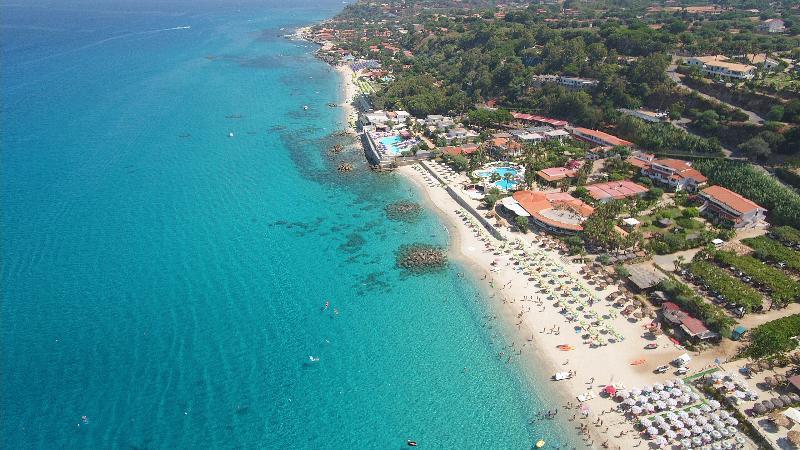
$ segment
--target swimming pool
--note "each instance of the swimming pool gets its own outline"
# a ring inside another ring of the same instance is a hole
[[[395,144],[403,141],[402,137],[396,135],[394,136],[389,136],[379,139],[379,143],[385,146],[387,153],[395,155],[400,155],[402,150],[398,148]]]
[[[512,177],[516,178],[519,174],[519,170],[511,167],[495,167],[476,171],[475,175],[479,177],[489,179],[494,172],[502,178],[492,184],[504,190],[511,190],[519,183],[513,179],[509,180],[505,179],[505,175],[508,174]]]

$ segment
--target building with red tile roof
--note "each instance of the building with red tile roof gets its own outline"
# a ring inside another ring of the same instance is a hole
[[[711,186],[700,191],[699,198],[703,199],[705,203],[701,208],[701,212],[705,215],[718,219],[736,228],[740,228],[753,225],[764,220],[766,213],[766,209],[746,198],[734,192],[720,186]]]
[[[461,154],[466,155],[471,154],[479,150],[479,146],[476,144],[470,144],[466,145],[456,146],[451,146],[443,147],[441,151],[445,154],[454,155],[459,155]]]
[[[524,190],[513,193],[512,200],[529,213],[531,219],[534,224],[546,230],[559,234],[572,234],[583,230],[582,223],[594,212],[594,208],[580,200],[573,197],[569,194],[560,192],[550,193]]]
[[[712,339],[718,337],[719,335],[711,331],[699,320],[691,316],[687,313],[681,310],[679,306],[671,302],[665,302],[662,306],[662,315],[666,321],[682,331],[692,340],[703,340]]]
[[[557,128],[563,127],[569,124],[568,122],[563,120],[555,119],[542,116],[527,114],[516,112],[511,112],[513,118],[525,122],[535,122],[540,123],[551,126]]]
[[[540,170],[536,172],[537,176],[546,182],[551,183],[557,182],[566,178],[575,178],[578,173],[576,169],[572,169],[565,167],[554,167]]]
[[[634,152],[625,160],[630,164],[641,169],[648,167],[656,158],[654,154],[652,154],[641,152]]]
[[[633,143],[601,131],[578,127],[574,127],[572,130],[572,134],[578,138],[602,146],[619,146],[632,147]]]
[[[689,190],[693,191],[707,183],[707,178],[697,170],[692,168],[690,163],[686,161],[674,159],[658,159],[650,162],[648,166],[642,169],[642,174],[657,182],[664,184],[676,190]]]
[[[616,181],[593,184],[586,186],[590,196],[594,199],[602,202],[606,202],[612,200],[619,200],[632,197],[643,196],[648,190],[648,188],[628,180]]]

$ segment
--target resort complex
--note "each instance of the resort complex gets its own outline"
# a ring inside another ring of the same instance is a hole
[[[381,20],[349,37],[341,35],[363,11],[357,9],[313,32],[323,58],[340,68],[356,91],[351,100],[358,110],[355,132],[361,135],[368,165],[380,171],[397,171],[411,180],[458,234],[457,250],[475,264],[507,321],[517,330],[513,356],[532,350],[547,363],[557,390],[565,396],[563,407],[588,447],[697,449],[794,448],[800,444],[800,392],[789,380],[800,374],[797,337],[800,333],[800,202],[797,192],[773,179],[772,172],[792,181],[797,171],[775,164],[764,171],[754,164],[786,149],[796,130],[784,108],[770,111],[770,119],[727,103],[745,104],[744,92],[713,95],[748,84],[751,91],[766,71],[797,67],[790,51],[782,51],[783,60],[746,52],[707,55],[710,48],[686,46],[671,54],[622,45],[631,35],[610,37],[592,27],[612,27],[577,9],[509,5],[464,16],[460,2],[447,2],[447,11],[416,17],[422,9],[395,2],[380,5],[358,2]],[[664,19],[679,13],[696,17],[731,16],[736,7],[654,7],[641,11],[641,22],[623,32],[659,35],[664,43],[677,22]],[[553,25],[586,31],[614,52],[559,30],[559,47],[524,32],[529,26],[548,33]],[[496,65],[482,66],[483,37],[504,29],[495,42],[513,41],[516,47],[485,55]],[[749,22],[763,34],[780,34],[778,22]],[[782,374],[768,384],[756,376],[762,365]],[[530,422],[554,417],[552,411]]]

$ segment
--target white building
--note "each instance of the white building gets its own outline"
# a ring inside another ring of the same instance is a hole
[[[660,113],[641,109],[637,110],[633,110],[624,108],[620,108],[617,110],[625,114],[633,116],[648,122],[655,123],[661,122],[667,118],[667,114],[662,112]]]
[[[700,191],[700,196],[706,203],[701,207],[701,211],[704,215],[718,218],[736,228],[740,228],[754,225],[765,220],[766,209],[734,192],[720,186],[711,186]]]
[[[768,19],[762,22],[759,26],[759,31],[770,33],[781,33],[785,31],[785,24],[783,20],[778,18],[774,18],[772,19]]]
[[[714,77],[723,77],[739,79],[754,79],[756,67],[750,65],[730,62],[726,56],[719,55],[713,56],[691,57],[686,60],[686,65],[698,67],[707,75]]]

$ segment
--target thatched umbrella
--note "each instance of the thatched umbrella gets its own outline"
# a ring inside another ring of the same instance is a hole
[[[761,403],[756,403],[753,408],[753,411],[758,415],[762,415],[766,413],[767,411],[766,407]]]
[[[791,401],[791,403],[795,403],[800,402],[800,395],[799,395],[795,393],[790,393],[788,395]]]
[[[773,403],[769,400],[763,400],[761,403],[767,411],[772,411],[775,407]]]
[[[767,385],[768,385],[770,389],[774,388],[777,384],[772,376],[766,376],[764,380]]]
[[[773,422],[776,426],[781,427],[788,428],[791,423],[789,419],[786,416],[779,412],[774,412],[769,416],[769,420]]]
[[[784,407],[785,406],[781,400],[779,399],[781,398],[772,398],[771,401],[776,409],[779,409]]]
[[[779,397],[779,399],[783,402],[785,406],[791,405],[793,402],[789,395],[784,394]]]
[[[759,367],[762,371],[771,369],[771,368],[769,364],[766,360],[763,360],[758,362]]]
[[[792,430],[787,433],[787,438],[792,444],[796,446],[800,445],[800,431]]]

